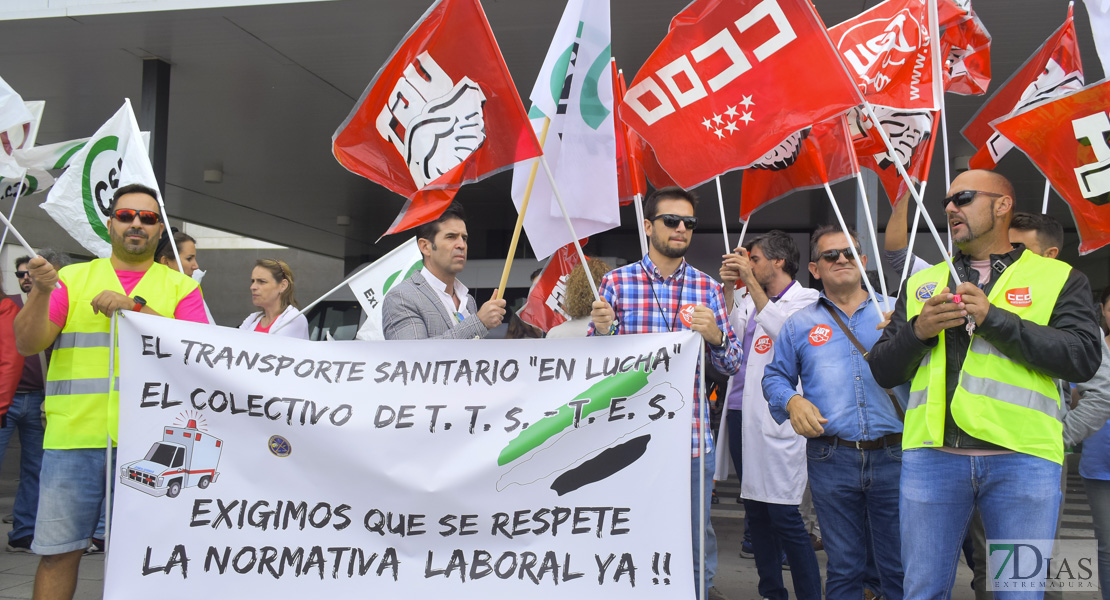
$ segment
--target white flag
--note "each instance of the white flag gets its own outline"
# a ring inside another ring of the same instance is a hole
[[[71,167],[55,183],[42,207],[85,248],[97,256],[106,257],[112,253],[106,224],[109,205],[116,189],[131,184],[144,184],[159,193],[152,167],[129,100],[125,100],[121,109],[94,134],[87,143],[76,152],[68,162]]]
[[[54,170],[61,170],[66,168],[78,152],[88,142],[89,138],[80,139],[33,147],[18,149],[14,151],[13,155],[16,161],[22,166],[29,169]]]
[[[529,116],[538,136],[545,116],[552,118],[544,146],[544,151],[578,238],[584,238],[620,225],[617,179],[616,150],[610,61],[610,9],[608,0],[569,0],[530,97],[532,104]],[[524,221],[524,227],[537,258],[544,259],[573,240],[541,166],[536,176]],[[512,195],[515,204],[520,210],[533,161],[526,161],[514,167]]]
[[[403,281],[422,268],[422,257],[415,237],[396,248],[349,279],[348,284],[352,292],[356,297],[368,317],[357,333],[356,340],[384,340],[382,320],[382,302],[386,293],[393,287]]]
[[[1110,0],[1084,0],[1089,16],[1090,26],[1096,49],[1103,67],[1104,74],[1110,74]]]
[[[23,198],[48,190],[55,182],[53,175],[47,171],[36,169],[27,169],[21,177],[23,171],[22,167],[15,175],[7,175],[5,169],[0,168],[0,199],[7,201],[14,201],[18,190],[18,197]]]
[[[29,124],[36,121],[35,117],[27,107],[21,96],[0,77],[0,138],[6,137],[7,131],[13,128],[22,128],[26,123],[29,133]]]

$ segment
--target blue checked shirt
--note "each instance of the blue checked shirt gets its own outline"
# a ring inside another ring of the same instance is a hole
[[[645,256],[641,261],[629,264],[608,273],[602,279],[598,294],[614,308],[618,334],[634,334],[689,330],[678,315],[681,308],[691,304],[706,306],[715,312],[717,325],[727,338],[724,348],[709,346],[707,354],[715,368],[726,375],[734,375],[740,369],[742,353],[739,342],[731,329],[724,306],[721,284],[684,262],[665,280],[649,257]],[[694,407],[691,438],[692,456],[699,457],[699,437],[709,421],[708,404],[701,402],[700,365],[695,376]],[[599,335],[591,322],[587,335]],[[712,439],[706,439],[707,453],[712,451]]]
[[[768,400],[772,417],[780,424],[790,418],[785,406],[797,392],[795,385],[801,380],[802,396],[814,404],[828,421],[823,427],[825,436],[833,436],[852,441],[866,441],[875,440],[889,434],[902,432],[902,424],[889,397],[874,379],[869,365],[829,313],[826,306],[836,310],[841,318],[864,347],[870,349],[883,333],[876,329],[879,319],[869,297],[849,317],[822,294],[817,302],[791,315],[780,333],[773,360],[766,368],[762,382],[764,394]],[[897,390],[904,409],[908,384]]]

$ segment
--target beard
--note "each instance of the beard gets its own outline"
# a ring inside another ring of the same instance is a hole
[[[689,244],[687,243],[680,247],[674,247],[670,246],[668,238],[666,237],[661,238],[654,234],[651,236],[651,243],[653,248],[667,258],[682,258],[685,254],[688,248]]]
[[[118,233],[114,227],[109,229],[111,245],[114,251],[119,251],[123,254],[131,257],[140,258],[152,257],[156,248],[149,235],[140,228],[130,228],[122,233]],[[140,241],[129,239],[127,236],[135,233],[142,235],[146,238]]]

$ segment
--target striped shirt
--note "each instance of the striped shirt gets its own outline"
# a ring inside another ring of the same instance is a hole
[[[714,367],[725,375],[734,375],[740,369],[742,353],[739,342],[729,324],[720,284],[684,261],[669,277],[663,278],[649,257],[645,256],[642,260],[611,271],[602,278],[599,294],[614,308],[618,334],[636,334],[688,330],[679,315],[682,308],[690,304],[706,306],[714,312],[718,328],[727,336],[727,342],[723,348],[708,346],[708,355]],[[695,375],[694,406],[691,435],[692,457],[699,456],[699,438],[709,421],[708,406],[701,401],[700,365]],[[712,439],[706,439],[707,453],[712,451]],[[596,335],[592,322],[589,328],[589,335]]]

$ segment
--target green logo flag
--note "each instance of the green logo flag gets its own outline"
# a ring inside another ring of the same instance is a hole
[[[349,287],[360,303],[367,316],[366,320],[357,333],[357,340],[384,340],[382,320],[382,302],[388,291],[422,268],[422,255],[414,237],[368,266],[348,280]]]
[[[77,241],[88,250],[99,257],[108,257],[111,251],[106,224],[109,206],[113,193],[122,186],[138,183],[157,190],[157,184],[149,159],[146,145],[141,135],[129,100],[125,101],[120,110],[62,164],[70,166],[50,190],[42,208]]]

